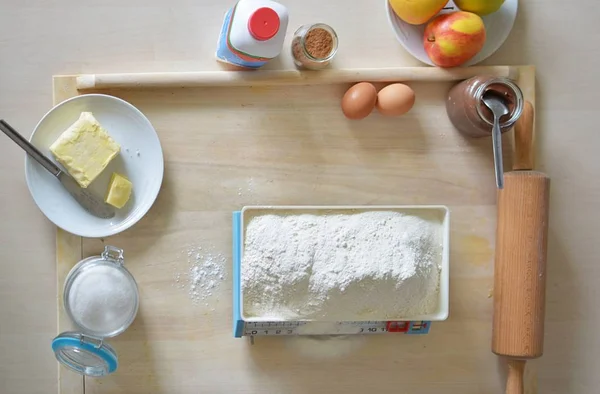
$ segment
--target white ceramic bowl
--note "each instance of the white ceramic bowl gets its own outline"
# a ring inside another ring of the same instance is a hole
[[[447,319],[449,314],[449,283],[450,229],[450,211],[448,207],[440,205],[407,205],[385,206],[366,206],[245,206],[241,212],[241,254],[239,258],[243,259],[245,239],[244,232],[247,225],[252,218],[258,215],[270,214],[289,215],[313,214],[332,215],[351,212],[356,213],[375,211],[389,211],[417,215],[432,215],[440,220],[442,224],[442,253],[439,290],[437,309],[431,314],[415,316],[399,316],[395,318],[390,318],[383,316],[379,319],[375,318],[363,319],[357,316],[350,316],[345,320],[358,321],[365,320],[372,321],[376,320],[387,321],[442,321]],[[243,287],[240,292],[240,313],[244,321],[250,322],[273,321],[273,317],[248,316],[244,312]],[[244,268],[240,267],[240,271]]]
[[[462,66],[468,66],[476,64],[484,60],[497,51],[507,38],[513,26],[517,14],[518,0],[506,0],[501,8],[496,12],[482,17],[486,30],[486,43],[480,52],[474,57]],[[430,65],[434,65],[429,58],[423,47],[423,37],[426,24],[418,25],[412,25],[405,22],[397,16],[389,4],[388,0],[384,0],[389,23],[398,40],[407,51],[420,61]],[[455,12],[460,10],[455,5],[453,1],[449,1],[445,8],[439,14]]]
[[[49,147],[67,128],[79,118],[81,112],[90,111],[107,131],[121,146],[121,152],[88,188],[104,199],[112,173],[117,172],[126,176],[133,183],[133,193],[125,207],[116,210],[116,216],[110,219],[103,219],[93,216],[85,210],[73,199],[56,178],[27,155],[25,165],[26,181],[32,196],[41,211],[55,224],[66,231],[80,236],[91,237],[104,237],[116,234],[129,228],[142,218],[154,203],[160,189],[163,177],[164,165],[161,145],[155,130],[147,118],[137,108],[125,101],[116,97],[98,94],[90,94],[75,97],[62,102],[50,110],[37,125],[30,140],[42,153],[53,159]]]

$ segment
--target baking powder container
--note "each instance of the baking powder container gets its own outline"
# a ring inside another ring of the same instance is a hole
[[[277,2],[269,0],[240,0],[225,15],[217,46],[216,57],[218,61],[243,68],[255,69],[260,67],[279,55],[283,46],[288,22],[288,11],[286,7]]]
[[[77,373],[89,376],[103,376],[114,372],[118,367],[117,353],[104,340],[120,334],[126,330],[134,320],[139,307],[139,295],[136,282],[131,274],[124,266],[123,250],[107,245],[101,255],[87,258],[75,265],[68,274],[64,286],[63,299],[65,311],[77,330],[59,334],[52,342],[52,348],[58,361]]]

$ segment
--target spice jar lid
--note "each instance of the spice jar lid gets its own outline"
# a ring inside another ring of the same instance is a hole
[[[70,369],[78,373],[88,376],[95,377],[104,376],[116,371],[118,364],[117,354],[112,347],[107,344],[103,343],[102,339],[92,337],[76,332],[65,332],[58,335],[52,342],[52,349],[58,361]]]

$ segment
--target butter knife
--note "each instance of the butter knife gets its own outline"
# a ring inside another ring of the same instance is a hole
[[[62,170],[6,122],[0,118],[0,129],[35,160],[60,181],[63,186],[82,207],[91,214],[98,217],[106,219],[114,217],[115,213],[115,209],[93,193],[87,189],[81,188],[77,182],[67,173]]]

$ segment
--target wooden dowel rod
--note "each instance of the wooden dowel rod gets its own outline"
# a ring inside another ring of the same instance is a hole
[[[478,75],[488,75],[509,77],[513,79],[518,79],[518,66],[478,66],[463,68],[446,69],[431,67],[410,67],[359,69],[333,69],[317,71],[279,70],[178,72],[156,73],[96,74],[85,74],[77,77],[77,90],[84,90],[120,88],[165,88],[188,87],[234,86],[316,85],[321,84],[351,83],[362,81],[380,82],[403,81],[420,81],[424,82],[439,81],[456,81],[466,79]]]

